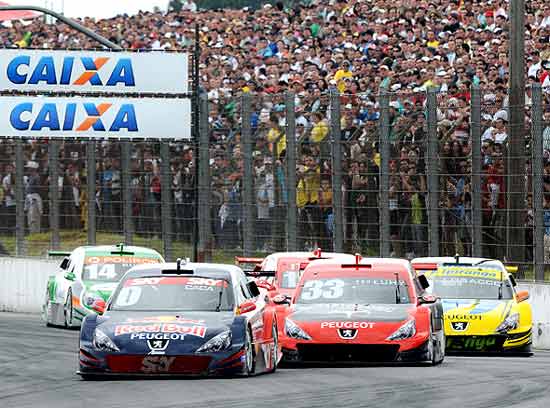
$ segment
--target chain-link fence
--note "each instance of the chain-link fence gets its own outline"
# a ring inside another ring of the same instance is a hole
[[[262,255],[276,251],[321,249],[408,258],[432,255],[455,255],[492,257],[519,265],[522,277],[544,279],[545,264],[550,262],[550,108],[548,94],[536,84],[526,92],[526,122],[520,126],[520,138],[513,136],[506,90],[451,89],[444,92],[388,93],[322,94],[318,91],[257,95],[249,93],[230,99],[201,97],[199,130],[195,141],[160,142],[5,140],[0,141],[0,169],[3,192],[0,228],[4,249],[11,255],[44,255],[48,249],[68,249],[83,243],[98,244],[122,241],[158,248],[171,260],[178,255],[230,262],[235,254]],[[510,143],[520,143],[520,154],[511,155]]]

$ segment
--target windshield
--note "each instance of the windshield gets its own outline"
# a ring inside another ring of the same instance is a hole
[[[131,256],[87,256],[84,261],[84,265],[82,275],[82,280],[88,281],[117,282],[121,279],[128,270],[135,266],[140,264],[157,263],[161,261],[156,258],[139,258]]]
[[[434,273],[426,275],[430,284],[428,291],[444,299],[513,299],[513,290],[508,279],[501,280],[501,272],[497,270],[461,270],[463,271],[441,269]]]
[[[365,304],[383,304],[410,303],[408,289],[404,281],[400,280],[398,285],[396,279],[379,278],[347,277],[342,278],[309,280],[305,282],[300,293],[296,303],[308,304],[315,303]]]
[[[282,288],[291,289],[296,288],[299,282],[301,276],[301,272],[296,270],[289,270],[291,271],[287,271],[281,272],[280,277],[280,287]]]
[[[121,289],[114,295],[111,310],[138,311],[169,311],[173,310],[182,311],[228,311],[233,310],[233,296],[228,281],[221,279],[215,279],[200,277],[155,277],[135,278],[126,280]]]

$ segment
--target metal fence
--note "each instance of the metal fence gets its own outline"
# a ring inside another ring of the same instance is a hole
[[[254,95],[247,93],[229,100],[201,95],[199,131],[193,142],[164,142],[0,140],[0,170],[3,194],[0,221],[1,242],[10,255],[44,255],[48,249],[71,248],[81,243],[100,244],[120,241],[151,246],[163,251],[168,259],[184,256],[230,262],[235,254],[258,255],[276,251],[320,248],[379,256],[413,257],[432,255],[467,255],[493,257],[520,265],[520,276],[544,280],[545,264],[550,262],[550,109],[548,94],[535,84],[527,91],[525,109],[527,117],[519,156],[511,157],[506,90],[455,89],[444,92],[424,92],[340,95],[336,90],[328,94],[309,92]],[[524,170],[518,175],[508,171],[514,161]],[[519,213],[521,224],[512,226],[514,212]],[[511,206],[514,197],[521,199],[521,209]],[[522,181],[522,190],[513,189],[518,180]]]

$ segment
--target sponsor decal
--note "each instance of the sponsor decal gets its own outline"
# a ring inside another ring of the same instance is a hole
[[[124,287],[133,286],[156,285],[185,285],[186,288],[197,290],[212,290],[216,287],[227,287],[228,285],[227,281],[219,279],[198,278],[180,277],[150,277],[146,278],[139,278],[129,279],[124,282]]]
[[[339,329],[337,330],[340,337],[341,338],[346,340],[350,340],[353,339],[357,336],[358,330],[356,329]]]
[[[321,328],[327,328],[348,329],[372,329],[374,326],[374,322],[356,321],[354,322],[350,321],[333,321],[329,322],[321,322]]]
[[[151,355],[158,354],[164,354],[167,347],[168,347],[170,339],[166,339],[162,338],[164,339],[149,339],[147,340],[147,344],[151,351],[150,353]]]
[[[159,263],[159,259],[143,258],[127,256],[89,256],[84,258],[84,264],[88,265],[97,264],[152,264]]]
[[[171,334],[171,333],[195,336],[204,338],[207,328],[204,326],[193,325],[193,326],[182,325],[173,323],[161,323],[163,324],[140,325],[118,325],[115,327],[114,334],[116,336],[135,333],[166,333]]]
[[[133,333],[129,336],[132,340],[136,339],[141,340],[185,340],[185,334],[171,333]]]
[[[134,318],[130,318],[126,319],[126,323],[145,323],[150,322],[167,323],[176,322],[182,324],[200,324],[204,326],[205,320],[188,319],[184,317],[180,316],[148,316],[150,317]]]
[[[482,316],[478,314],[471,315],[469,314],[448,314],[444,316],[445,319],[450,320],[457,320],[459,321],[466,320],[470,321],[475,320],[481,320]]]
[[[57,61],[51,56],[44,56],[34,61],[31,66],[31,55],[19,55],[11,60],[7,67],[7,78],[11,83],[19,85],[25,84],[36,85],[42,82],[49,85],[73,85],[80,86],[88,84],[95,86],[115,86],[121,84],[127,87],[135,87],[135,81],[131,58],[121,58],[116,61],[115,65],[105,72],[102,79],[99,72],[112,58],[83,56],[79,58],[72,56],[63,57],[61,61]],[[80,71],[82,74],[74,75],[74,71]],[[56,67],[56,61],[60,66]]]
[[[502,272],[496,269],[481,269],[478,267],[449,267],[445,266],[441,267],[436,271],[431,274],[432,277],[459,276],[468,277],[473,277],[491,279],[496,279],[500,280]]]
[[[143,360],[142,367],[142,371],[146,373],[158,373],[169,372],[171,366],[176,358],[177,357],[170,357],[162,355],[147,355]]]
[[[497,342],[497,338],[493,336],[478,337],[472,336],[467,337],[453,336],[446,336],[446,348],[457,350],[464,350],[481,351],[493,348],[499,345]]]
[[[454,331],[464,331],[466,330],[468,326],[468,322],[464,322],[458,321],[460,322],[451,322],[451,326]]]

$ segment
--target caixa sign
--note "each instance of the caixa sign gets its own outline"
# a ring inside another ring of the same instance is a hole
[[[39,98],[33,97],[13,97],[1,96],[0,101],[0,136],[13,137],[94,137],[105,138],[109,137],[190,139],[191,109],[189,99],[126,98],[48,97]]]
[[[188,61],[187,54],[177,53],[134,53],[36,50],[2,50],[0,61],[0,90],[48,92],[82,92],[183,94],[188,92]]]

